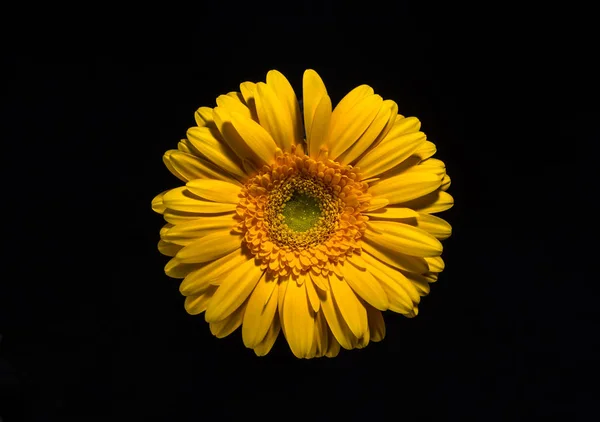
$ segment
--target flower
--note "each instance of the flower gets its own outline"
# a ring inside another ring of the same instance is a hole
[[[361,348],[386,336],[382,311],[389,310],[410,317],[417,316],[420,297],[426,295],[444,267],[441,241],[451,235],[451,225],[434,214],[452,207],[453,199],[446,191],[451,183],[443,162],[432,157],[437,149],[420,130],[420,120],[398,114],[397,104],[378,95],[367,85],[358,86],[345,96],[334,109],[324,84],[316,72],[308,69],[303,76],[303,111],[289,82],[280,72],[273,70],[267,73],[266,83],[242,82],[240,91],[218,96],[216,108],[200,107],[195,114],[197,126],[190,128],[176,150],[168,150],[163,157],[166,167],[186,185],[160,193],[152,202],[153,211],[163,214],[167,223],[160,232],[159,251],[173,258],[165,266],[167,276],[183,279],[180,286],[188,314],[204,313],[212,333],[221,339],[241,327],[243,343],[261,357],[270,351],[281,330],[297,358],[335,357],[341,349]]]

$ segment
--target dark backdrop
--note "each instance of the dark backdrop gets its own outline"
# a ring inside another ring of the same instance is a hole
[[[181,421],[239,417],[335,419],[394,418],[506,420],[543,420],[558,413],[572,420],[589,418],[598,389],[586,381],[595,369],[598,340],[593,322],[597,305],[591,286],[596,270],[590,243],[595,232],[594,190],[585,186],[597,173],[590,146],[598,139],[598,110],[589,57],[550,27],[544,41],[508,42],[502,32],[486,31],[486,19],[463,29],[469,19],[435,28],[449,10],[432,11],[422,6],[402,21],[384,31],[357,25],[338,25],[333,18],[314,19],[308,36],[299,36],[300,20],[243,40],[207,36],[177,61],[150,57],[132,60],[104,57],[59,61],[33,56],[6,59],[2,94],[3,202],[6,273],[1,280],[0,415],[5,420],[150,420]],[[193,121],[197,106],[213,106],[217,95],[238,89],[239,82],[264,80],[267,70],[280,69],[300,93],[302,73],[307,67],[319,71],[335,103],[356,84],[369,83],[379,95],[397,101],[401,115],[417,116],[451,177],[456,206],[442,215],[453,225],[454,235],[444,243],[447,267],[413,320],[386,312],[387,338],[362,350],[342,351],[336,359],[296,360],[281,337],[268,357],[259,358],[243,346],[239,331],[220,341],[212,336],[202,317],[186,315],[177,282],[162,273],[167,259],[155,250],[162,218],[150,210],[152,196],[179,183],[162,165],[162,153],[175,147]],[[294,41],[285,48],[274,44],[277,37]],[[556,63],[579,63],[558,72]]]

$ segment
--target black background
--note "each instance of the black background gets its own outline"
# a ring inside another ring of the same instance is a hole
[[[462,15],[468,8],[436,10],[423,6],[406,8],[395,25],[342,24],[330,15],[281,21],[245,37],[218,35],[219,27],[203,28],[194,47],[173,61],[154,56],[136,60],[102,56],[77,60],[51,60],[33,55],[5,59],[2,101],[4,251],[6,269],[0,297],[0,415],[5,421],[122,420],[196,421],[211,417],[345,419],[419,417],[424,420],[543,420],[556,415],[572,420],[592,420],[598,388],[592,383],[598,352],[595,284],[594,217],[596,188],[587,187],[597,173],[592,145],[599,140],[597,125],[600,120],[587,35],[551,26],[515,33],[515,22],[491,25],[494,13],[481,10],[476,22]],[[319,71],[335,104],[353,87],[366,82],[385,98],[397,101],[401,115],[417,116],[451,177],[455,207],[441,215],[453,225],[454,235],[443,244],[447,266],[413,320],[386,312],[387,337],[363,350],[342,351],[336,359],[296,360],[281,337],[268,357],[258,358],[243,345],[239,331],[220,341],[212,336],[202,316],[187,316],[177,282],[162,273],[167,259],[155,250],[162,218],[150,210],[152,196],[180,183],[162,164],[162,152],[175,147],[193,121],[193,112],[200,106],[213,106],[216,96],[237,89],[240,82],[264,80],[267,70],[280,69],[299,93],[305,68]]]

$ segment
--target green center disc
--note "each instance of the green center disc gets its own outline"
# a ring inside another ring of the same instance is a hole
[[[319,203],[316,199],[301,192],[294,192],[289,200],[285,204],[282,211],[285,224],[292,230],[296,232],[304,232],[314,227],[322,215]]]

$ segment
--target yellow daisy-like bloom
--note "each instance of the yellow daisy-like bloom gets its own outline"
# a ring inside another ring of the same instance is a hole
[[[419,119],[399,115],[396,103],[376,95],[371,87],[362,85],[349,92],[334,109],[320,76],[310,69],[303,76],[303,112],[288,80],[274,69],[267,74],[266,83],[243,82],[239,91],[217,97],[215,108],[200,107],[195,114],[197,126],[190,128],[176,150],[166,151],[163,162],[186,185],[163,192],[154,198],[151,206],[166,219],[158,246],[161,253],[173,257],[164,268],[167,275],[183,279],[180,288],[187,312],[198,315],[203,312],[213,334],[221,339],[241,326],[243,343],[261,357],[269,352],[281,330],[295,356],[302,358],[336,356],[341,348],[361,348],[386,336],[382,311],[389,310],[411,317],[417,315],[420,297],[429,293],[429,286],[444,268],[441,241],[451,235],[451,225],[432,214],[451,208],[454,199],[446,192],[450,184],[443,162],[432,157],[437,150],[420,129]]]

